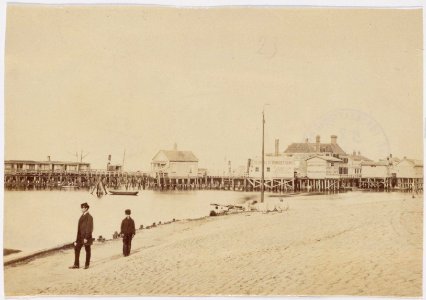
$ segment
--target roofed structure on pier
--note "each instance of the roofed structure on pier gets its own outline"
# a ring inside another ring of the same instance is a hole
[[[160,176],[174,178],[189,178],[198,176],[198,158],[194,155],[192,151],[181,151],[176,148],[173,150],[160,150],[153,158],[151,164],[151,170],[155,176]]]

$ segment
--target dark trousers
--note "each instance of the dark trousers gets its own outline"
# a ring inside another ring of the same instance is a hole
[[[130,255],[131,247],[131,243],[133,235],[131,234],[125,234],[123,237],[123,255],[126,256]]]
[[[75,247],[74,246],[75,254],[75,259],[74,264],[75,266],[79,266],[80,251],[83,246],[83,243],[78,241],[77,242],[77,243]],[[89,266],[90,265],[91,251],[91,245],[89,244],[84,245],[86,256],[85,266]]]

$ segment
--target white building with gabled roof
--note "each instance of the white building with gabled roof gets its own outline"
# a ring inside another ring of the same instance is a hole
[[[372,161],[365,161],[361,163],[361,170],[362,178],[386,178],[391,176],[391,171],[389,163],[385,161],[380,161],[376,162]]]
[[[399,163],[394,166],[394,170],[396,171],[396,177],[401,178],[423,178],[423,161],[419,160],[404,158]]]
[[[198,158],[190,151],[166,150],[160,150],[153,158],[151,164],[151,171],[155,174],[159,174],[162,176],[172,178],[194,178],[198,176]]]
[[[343,161],[335,157],[329,156],[323,156],[317,155],[306,159],[306,169],[307,177],[312,179],[340,178],[339,169],[340,165]]]
[[[295,171],[294,161],[292,157],[285,156],[281,155],[276,156],[274,155],[266,155],[264,158],[264,177],[268,179],[280,178],[289,179],[294,178],[294,169]],[[250,160],[249,170],[248,174],[250,178],[261,178],[262,170],[262,161],[261,157],[256,157]]]
[[[348,162],[348,177],[353,178],[359,178],[361,177],[362,167],[362,163],[367,162],[372,162],[372,160],[362,155],[361,155],[360,151],[356,152],[357,151],[353,151],[353,153],[347,156]]]

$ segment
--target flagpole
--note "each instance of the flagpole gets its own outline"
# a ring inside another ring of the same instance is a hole
[[[265,202],[264,201],[264,131],[265,119],[264,110],[263,108],[262,115],[262,166],[261,183],[261,203]]]

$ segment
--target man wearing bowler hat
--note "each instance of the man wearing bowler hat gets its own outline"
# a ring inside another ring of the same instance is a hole
[[[133,238],[135,234],[135,225],[134,220],[130,217],[131,211],[130,209],[126,209],[125,212],[126,217],[123,220],[121,224],[121,231],[120,233],[123,238],[123,255],[125,256],[129,256],[130,254],[132,237]]]
[[[93,227],[93,220],[92,216],[88,212],[90,206],[86,203],[82,203],[81,208],[82,214],[78,222],[78,227],[76,241],[74,242],[75,258],[74,265],[69,268],[72,269],[79,269],[79,263],[80,251],[84,244],[86,255],[85,265],[84,269],[88,269],[90,264],[91,252],[92,237]]]

